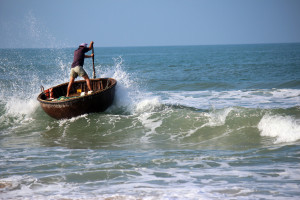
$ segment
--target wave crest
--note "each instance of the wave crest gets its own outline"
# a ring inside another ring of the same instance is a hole
[[[266,136],[276,138],[275,143],[292,142],[294,142],[300,139],[300,121],[293,118],[294,117],[288,116],[282,116],[276,115],[272,116],[268,114],[267,114],[263,116],[258,125],[258,128],[260,131],[261,136]]]

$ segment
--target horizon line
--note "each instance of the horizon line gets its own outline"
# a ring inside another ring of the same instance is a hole
[[[263,43],[231,43],[225,44],[227,43],[221,44],[187,44],[169,45],[138,45],[126,46],[128,45],[120,46],[93,46],[96,48],[130,48],[149,47],[171,47],[198,46],[228,46],[233,45],[231,46],[240,45],[261,45],[288,44],[300,44],[300,42],[281,42],[265,43],[261,42]],[[71,48],[75,48],[78,46],[69,46],[67,47],[0,47],[0,49],[62,49]]]

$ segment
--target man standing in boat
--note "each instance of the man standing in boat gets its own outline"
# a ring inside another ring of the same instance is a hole
[[[91,41],[89,47],[87,47],[87,43],[82,43],[77,50],[74,51],[74,59],[71,68],[70,77],[70,81],[68,85],[67,92],[67,98],[69,95],[70,90],[72,86],[72,85],[77,77],[80,76],[84,78],[87,84],[88,90],[89,88],[89,93],[92,92],[90,80],[87,74],[83,68],[85,58],[89,58],[94,57],[94,56],[93,52],[91,55],[85,55],[86,52],[90,51],[93,47],[93,41]]]

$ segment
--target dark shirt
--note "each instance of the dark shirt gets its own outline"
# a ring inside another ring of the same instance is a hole
[[[83,66],[84,64],[85,53],[89,51],[89,48],[83,47],[79,47],[78,49],[74,51],[74,59],[71,67],[73,68],[77,66]]]

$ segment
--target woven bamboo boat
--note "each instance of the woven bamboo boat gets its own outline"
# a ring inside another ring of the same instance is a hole
[[[71,89],[70,94],[70,98],[64,97],[67,92],[68,82],[56,86],[43,91],[38,95],[37,100],[39,101],[42,108],[48,115],[56,119],[65,119],[70,118],[84,114],[89,113],[98,112],[102,112],[106,110],[113,102],[115,94],[115,87],[117,83],[116,79],[108,78],[98,78],[96,79],[90,79],[93,92],[92,94],[88,94],[88,89],[85,80],[75,81]]]

